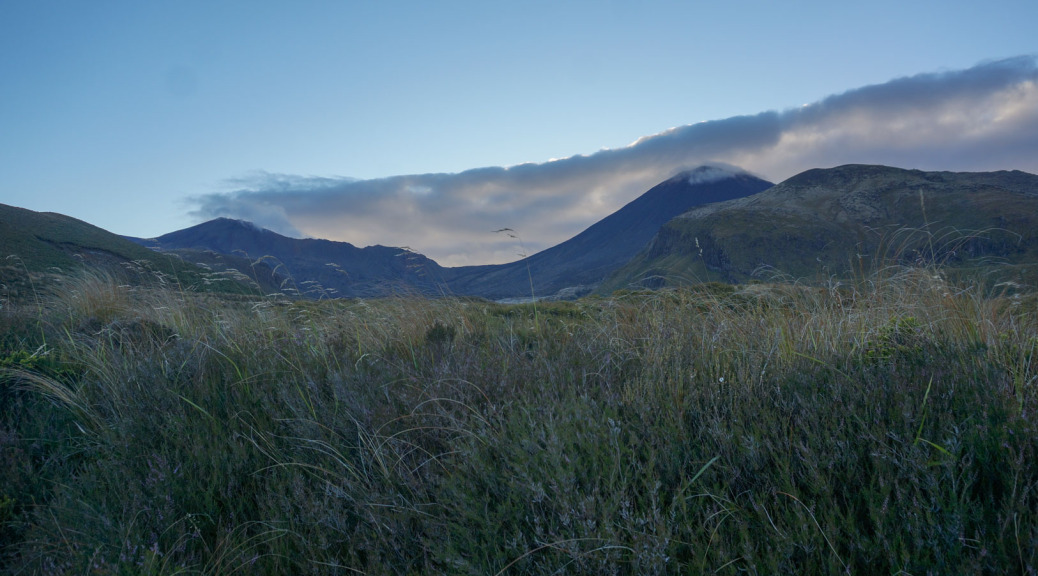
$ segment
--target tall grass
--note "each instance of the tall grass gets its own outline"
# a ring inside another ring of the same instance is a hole
[[[833,573],[1033,573],[1038,562],[1038,434],[1035,430],[1038,318],[1034,295],[989,295],[968,284],[949,283],[934,269],[892,269],[850,285],[707,285],[561,303],[509,306],[465,299],[284,302],[126,286],[102,275],[76,277],[36,303],[5,302],[0,318],[6,334],[0,354],[0,570],[12,573],[69,574],[280,574]]]

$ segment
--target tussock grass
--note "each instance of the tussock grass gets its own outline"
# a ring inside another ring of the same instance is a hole
[[[0,314],[5,331],[0,361],[0,570],[13,573],[91,574],[359,574],[456,573],[484,574],[877,573],[1033,573],[1038,562],[1038,433],[1034,430],[1038,341],[1038,300],[1024,292],[988,293],[974,285],[946,280],[938,269],[891,268],[848,285],[705,285],[568,302],[508,306],[476,300],[411,298],[291,302],[126,286],[105,275],[80,276],[27,303],[5,301]]]

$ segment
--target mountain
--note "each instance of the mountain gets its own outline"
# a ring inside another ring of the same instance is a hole
[[[451,292],[497,299],[531,296],[531,277],[533,284],[533,295],[548,296],[566,289],[586,292],[638,253],[654,236],[661,226],[676,216],[695,206],[749,196],[769,188],[773,184],[736,169],[703,166],[679,174],[657,185],[623,207],[569,240],[521,260],[507,264],[463,267],[446,269],[444,275]]]
[[[379,246],[360,248],[348,243],[317,239],[296,239],[287,237],[240,220],[219,218],[192,227],[167,234],[154,239],[132,239],[137,243],[158,250],[175,252],[189,259],[195,254],[211,252],[241,256],[272,266],[277,273],[293,281],[282,283],[302,295],[310,297],[371,297],[405,293],[439,294],[443,283],[442,268],[429,258],[404,249]]]
[[[127,239],[67,216],[0,205],[0,280],[9,296],[31,279],[87,267],[100,267],[137,276],[135,280],[173,279],[183,287],[238,292],[294,291],[306,297],[366,297],[413,293],[469,295],[494,299],[578,295],[597,287],[600,294],[624,287],[654,287],[700,281],[744,282],[781,276],[804,280],[866,276],[882,265],[938,265],[948,274],[984,274],[989,282],[1038,283],[1038,176],[1018,171],[979,173],[925,172],[880,166],[848,165],[803,172],[776,186],[737,170],[703,167],[673,176],[568,241],[513,263],[445,269],[429,258],[405,249],[380,246],[359,248],[345,242],[288,238],[246,222],[222,218],[152,239]]]
[[[126,277],[128,281],[158,281],[162,278],[183,287],[234,292],[253,292],[255,288],[237,281],[234,275],[223,274],[224,268],[209,269],[192,264],[174,256],[157,253],[115,234],[71,217],[54,213],[41,212],[0,204],[0,280],[9,290],[16,286],[25,287],[28,281],[54,277],[84,269],[103,269],[111,273]]]
[[[269,263],[278,273],[292,277],[299,292],[310,297],[332,296],[365,297],[412,293],[439,295],[445,293],[498,299],[530,297],[532,278],[536,296],[552,295],[569,288],[571,293],[585,293],[634,256],[654,235],[661,225],[694,206],[746,196],[764,190],[772,184],[735,169],[706,166],[679,174],[657,186],[568,241],[523,259],[509,264],[444,268],[425,256],[404,249],[379,246],[360,248],[348,243],[326,240],[289,238],[244,221],[220,218],[152,239],[132,239],[145,246],[175,253],[195,262],[201,254],[238,255]]]
[[[603,284],[603,290],[634,286],[656,286],[702,281],[741,282],[783,274],[799,279],[860,276],[884,266],[935,264],[952,273],[973,273],[982,268],[992,281],[1034,282],[1038,277],[1038,176],[1018,171],[979,173],[930,172],[869,165],[847,165],[829,169],[810,169],[756,195],[692,209],[664,225],[647,247]]]

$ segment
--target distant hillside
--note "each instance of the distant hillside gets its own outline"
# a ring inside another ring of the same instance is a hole
[[[243,257],[270,265],[287,280],[283,283],[307,297],[368,297],[415,293],[438,295],[442,287],[442,268],[431,259],[404,249],[379,246],[360,248],[348,243],[316,239],[296,239],[287,237],[240,220],[220,218],[168,234],[153,239],[134,239],[139,243],[153,248],[180,253],[188,258],[193,257],[184,250],[207,251]]]
[[[569,240],[519,261],[502,265],[464,267],[448,269],[444,273],[452,293],[475,295],[496,299],[531,296],[530,277],[532,276],[535,296],[549,296],[567,288],[582,288],[585,292],[596,285],[638,253],[654,236],[661,226],[676,216],[695,206],[749,196],[770,187],[771,183],[742,172],[710,166],[705,166],[677,175],[657,185],[623,207]]]
[[[238,292],[258,291],[254,287],[234,280],[232,275],[223,274],[223,269],[208,269],[185,262],[178,257],[156,253],[117,235],[71,217],[54,213],[43,213],[0,204],[0,279],[10,291],[25,283],[28,274],[38,277],[53,277],[87,268],[104,270],[126,276],[129,280],[150,282],[163,278],[184,288]]]
[[[744,282],[753,278],[767,278],[778,273],[801,279],[869,273],[875,265],[936,263],[953,273],[984,272],[994,281],[1011,280],[1033,283],[1038,276],[1038,176],[1018,171],[982,173],[925,172],[878,166],[848,165],[830,169],[811,169],[754,196],[696,208],[667,223],[643,251],[610,278],[602,290],[633,286],[656,286],[702,281]]]

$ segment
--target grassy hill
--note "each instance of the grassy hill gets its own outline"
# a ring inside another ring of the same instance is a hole
[[[878,166],[850,165],[829,169],[809,170],[755,196],[693,209],[665,225],[651,244],[606,283],[605,289],[634,286],[656,286],[702,281],[744,282],[779,275],[802,280],[867,276],[879,266],[938,265],[949,275],[986,273],[992,283],[1011,281],[1032,284],[1038,279],[1038,176],[1020,172],[969,173],[925,172]]]
[[[57,280],[81,270],[103,270],[135,283],[166,282],[186,289],[242,293],[257,292],[263,290],[250,277],[228,266],[223,267],[218,259],[212,260],[213,267],[198,266],[173,255],[158,253],[100,228],[62,214],[38,212],[0,204],[0,278],[6,286],[8,297],[24,295],[32,279],[45,282]]]

